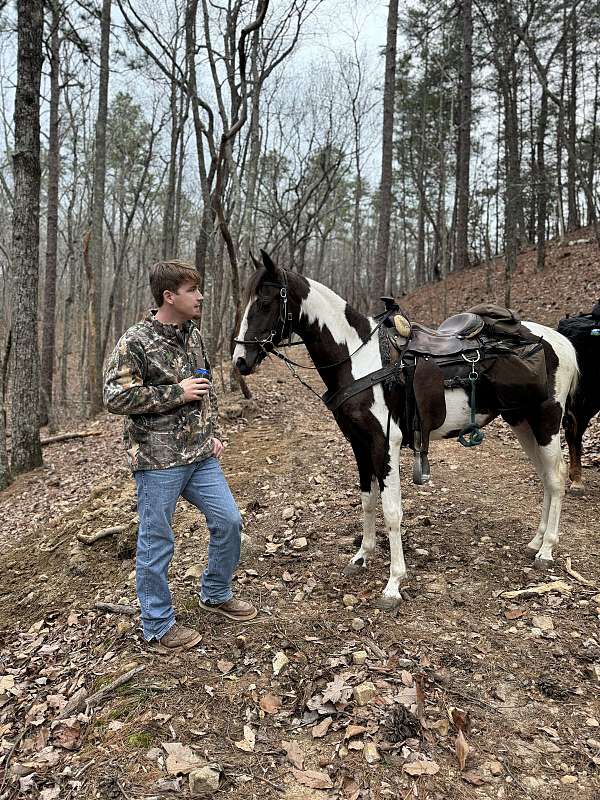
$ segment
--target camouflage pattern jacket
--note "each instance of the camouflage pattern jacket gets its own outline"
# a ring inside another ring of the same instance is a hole
[[[212,437],[222,438],[218,422],[217,398],[211,381],[209,395],[199,402],[184,402],[184,391],[178,382],[192,375],[196,367],[210,369],[200,331],[193,322],[187,322],[182,328],[157,321],[152,310],[144,320],[128,329],[118,342],[107,363],[104,374],[104,401],[107,409],[114,414],[128,415],[124,428],[124,440],[131,471],[166,468],[192,463],[208,457],[212,452]]]

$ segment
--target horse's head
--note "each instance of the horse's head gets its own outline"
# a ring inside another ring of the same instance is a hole
[[[242,375],[247,375],[254,371],[272,347],[278,344],[291,333],[291,320],[288,302],[288,282],[285,270],[277,268],[267,253],[261,249],[261,261],[251,256],[256,269],[245,288],[245,309],[238,333],[232,361]]]

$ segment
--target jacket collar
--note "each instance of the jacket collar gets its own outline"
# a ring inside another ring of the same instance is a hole
[[[149,323],[159,334],[169,339],[187,339],[194,325],[192,320],[187,321],[180,327],[175,324],[169,323],[163,323],[156,319],[157,308],[151,308],[145,316],[144,321]]]

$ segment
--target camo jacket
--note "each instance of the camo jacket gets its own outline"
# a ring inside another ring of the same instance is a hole
[[[184,391],[178,382],[192,376],[195,368],[210,368],[199,329],[192,321],[179,328],[175,325],[161,323],[154,318],[154,309],[144,319],[127,330],[118,342],[107,363],[104,373],[104,403],[109,412],[127,416],[124,427],[124,441],[131,471],[166,468],[193,463],[208,457],[212,454],[212,437],[223,438],[219,427],[217,398],[211,381],[209,395],[199,402],[184,402]]]

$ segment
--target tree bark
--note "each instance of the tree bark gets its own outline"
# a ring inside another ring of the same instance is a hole
[[[577,16],[573,13],[571,28],[571,42],[570,77],[568,111],[568,129],[567,133],[569,142],[567,166],[567,197],[568,201],[567,224],[567,230],[570,232],[580,227],[581,223],[577,201],[576,164],[576,149],[577,145],[576,126],[577,102],[576,98],[577,86]]]
[[[180,133],[178,109],[178,85],[175,79],[175,51],[173,51],[172,78],[171,77],[170,96],[171,131],[170,140],[170,155],[168,169],[168,177],[164,211],[161,247],[161,256],[163,260],[174,257],[174,232],[175,200],[177,173],[177,162],[178,142]]]
[[[595,204],[592,202],[594,190],[594,178],[596,166],[596,153],[598,138],[598,130],[597,126],[599,103],[598,86],[599,84],[600,70],[598,61],[596,60],[594,67],[595,84],[593,110],[591,124],[591,131],[590,152],[588,164],[588,182],[590,189],[591,198],[586,195],[587,205],[587,225],[593,225],[597,219]]]
[[[2,351],[2,357],[0,361],[0,491],[8,486],[11,481],[11,474],[7,448],[6,402],[6,389],[8,366],[11,348],[11,341],[12,335],[10,329]]]
[[[59,173],[60,174],[59,112],[60,86],[60,34],[59,30],[60,14],[57,2],[52,2],[52,21],[50,77],[50,102],[48,167],[46,254],[43,311],[41,360],[42,414],[42,424],[46,424],[50,416],[53,403],[53,382],[56,322],[55,318],[56,296]]]
[[[13,475],[41,466],[42,460],[39,432],[39,402],[40,374],[37,311],[39,271],[39,214],[41,171],[40,166],[40,87],[42,64],[43,0],[17,0],[18,22],[17,81],[14,118],[15,140],[13,158],[14,180],[14,195],[12,249],[13,268],[11,301],[12,313],[13,387],[12,396],[12,439],[11,468]],[[19,363],[18,359],[26,359],[26,363]]]
[[[460,96],[460,109],[458,139],[457,182],[457,199],[455,269],[460,270],[469,266],[468,251],[469,188],[470,182],[471,120],[472,114],[472,66],[473,62],[472,49],[473,28],[472,15],[472,0],[462,0],[462,58]]]
[[[111,9],[111,0],[103,0],[102,7],[98,111],[96,125],[92,216],[89,246],[90,273],[93,277],[94,287],[90,287],[91,313],[88,360],[89,388],[89,413],[92,417],[103,409],[101,373],[102,369],[102,339],[100,334],[102,326],[103,260],[103,232],[106,168],[106,122],[108,109],[109,59]]]
[[[378,226],[377,249],[374,263],[373,302],[377,302],[379,297],[385,293],[387,267],[389,251],[393,170],[393,136],[396,58],[398,17],[398,0],[390,0],[388,11],[385,65],[383,108],[382,146],[379,222]]]
[[[546,131],[548,111],[548,98],[546,88],[542,87],[541,107],[537,127],[537,155],[536,172],[538,184],[537,188],[538,194],[537,227],[537,260],[536,267],[537,271],[543,271],[545,266],[545,252],[548,194],[548,185],[545,164],[545,151],[544,142]]]

